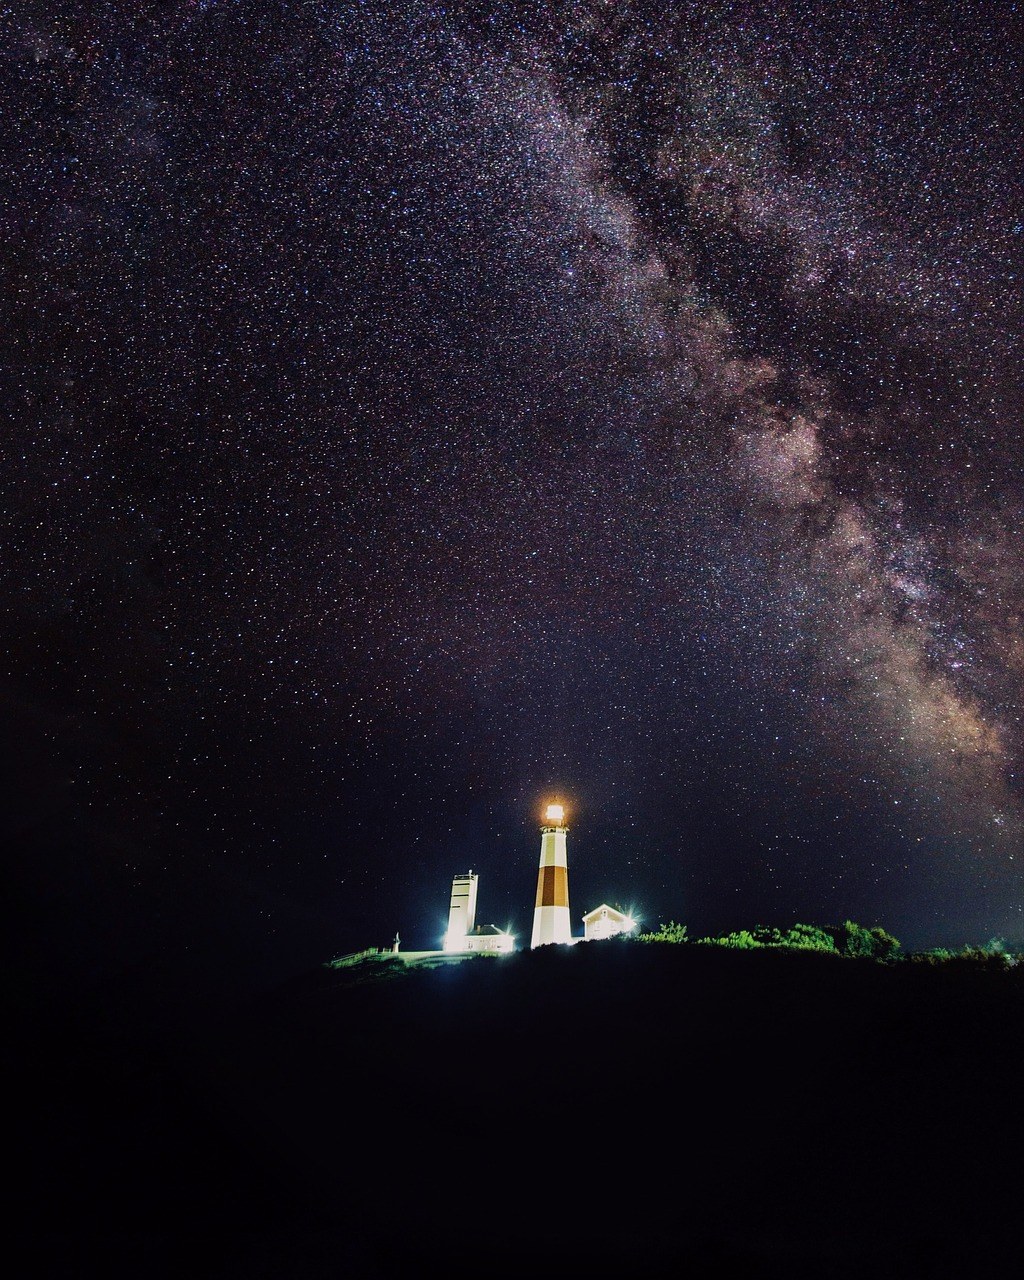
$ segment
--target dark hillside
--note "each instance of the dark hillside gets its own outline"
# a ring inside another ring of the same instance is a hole
[[[1020,1105],[1024,1015],[1024,968],[890,966],[818,955],[611,942],[417,970],[389,960],[313,973],[236,1012],[209,1020],[151,1018],[145,1035],[127,1015],[36,1032],[36,1103],[24,1117],[36,1138],[25,1184],[54,1263],[35,1274],[290,1277],[424,1274],[439,1265],[523,1276],[564,1270],[603,1275],[733,1264],[752,1277],[797,1274],[964,1277],[1019,1264],[1024,1167]]]

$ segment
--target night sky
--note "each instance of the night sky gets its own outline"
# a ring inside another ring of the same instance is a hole
[[[170,961],[276,980],[365,945],[439,946],[453,874],[480,872],[478,919],[530,937],[542,803],[557,796],[568,805],[572,925],[605,900],[701,934],[762,924],[880,923],[910,948],[1024,938],[1024,467],[1021,454],[1022,24],[1019,4],[397,3],[341,0],[29,3],[0,11],[0,302],[2,306],[4,839],[18,963],[31,980],[96,982],[134,965]]]

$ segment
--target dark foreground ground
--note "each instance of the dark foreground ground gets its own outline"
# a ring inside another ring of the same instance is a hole
[[[238,1008],[167,1002],[145,973],[67,1009],[24,1001],[12,1024],[9,1163],[17,1184],[8,1202],[11,1252],[26,1251],[18,1274],[46,1277],[313,1278],[451,1274],[504,1276],[705,1275],[713,1268],[752,1277],[990,1277],[1019,1275],[1024,1249],[1024,964],[1006,972],[962,972],[817,957],[611,942],[476,960],[433,971],[322,970]]]

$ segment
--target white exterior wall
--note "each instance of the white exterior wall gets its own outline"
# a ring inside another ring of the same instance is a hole
[[[567,943],[572,941],[569,911],[567,907],[543,906],[535,909],[531,942],[531,948],[553,943]]]
[[[585,925],[585,936],[589,939],[594,940],[603,939],[614,936],[624,931],[625,927],[624,918],[616,916],[603,915],[595,919],[587,921]]]
[[[478,874],[470,873],[453,878],[448,926],[443,947],[447,951],[459,951],[466,950],[467,936],[475,926],[475,920],[478,884]]]
[[[464,940],[464,950],[472,952],[484,952],[509,953],[514,950],[514,936],[508,932],[503,934],[479,935],[471,935]]]

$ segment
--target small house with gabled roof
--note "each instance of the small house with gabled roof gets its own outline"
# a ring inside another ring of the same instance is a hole
[[[584,940],[599,940],[631,932],[636,926],[636,922],[625,912],[615,907],[603,903],[583,916],[584,930]]]

